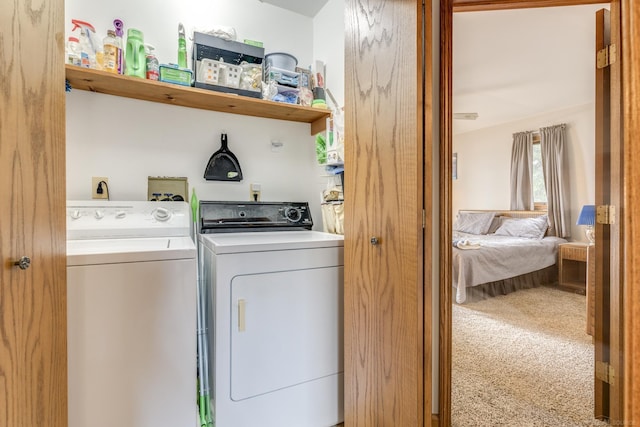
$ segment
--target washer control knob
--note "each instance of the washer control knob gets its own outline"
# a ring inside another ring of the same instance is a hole
[[[70,217],[75,220],[80,218],[81,217],[81,213],[80,210],[76,209],[77,210],[73,210],[70,214]]]
[[[115,215],[116,219],[121,219],[125,217],[126,216],[126,212],[124,211],[117,211]]]
[[[299,222],[302,216],[300,209],[293,207],[289,207],[287,208],[286,208],[284,213],[287,220],[291,222]]]
[[[154,210],[153,215],[153,216],[156,220],[164,222],[164,221],[168,221],[171,217],[171,213],[168,209],[160,207],[159,207]]]
[[[100,210],[96,210],[95,213],[95,218],[99,220],[103,218],[104,216],[104,212]]]

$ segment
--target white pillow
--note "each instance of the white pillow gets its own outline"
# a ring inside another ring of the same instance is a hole
[[[474,213],[468,212],[466,213],[458,213],[456,220],[453,226],[453,230],[456,231],[479,235],[486,234],[496,213],[492,212]]]
[[[548,219],[547,215],[543,215],[535,218],[515,218],[505,219],[500,227],[496,230],[495,235],[499,235],[519,237],[538,239],[543,238],[548,228]]]

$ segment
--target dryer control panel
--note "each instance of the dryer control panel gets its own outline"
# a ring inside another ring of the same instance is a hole
[[[200,201],[200,210],[199,232],[204,233],[270,231],[310,230],[313,225],[309,207],[307,202],[246,202]]]

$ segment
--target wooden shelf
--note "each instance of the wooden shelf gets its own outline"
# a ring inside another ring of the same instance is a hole
[[[330,111],[290,104],[276,102],[190,87],[120,75],[69,65],[65,65],[67,79],[73,89],[83,90],[148,101],[234,114],[307,123],[311,125],[311,134],[314,135],[326,129],[326,118],[330,116]]]

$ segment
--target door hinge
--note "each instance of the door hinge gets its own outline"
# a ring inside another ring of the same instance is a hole
[[[425,229],[426,227],[426,212],[423,208],[422,213],[422,228]]]
[[[611,225],[615,223],[615,206],[611,205],[599,205],[596,209],[596,223],[599,224]]]
[[[616,62],[617,53],[615,44],[613,44],[605,47],[597,52],[596,63],[598,69],[604,68]]]
[[[606,362],[596,361],[595,364],[596,374],[596,378],[611,385],[614,385],[615,375],[614,369],[611,365]]]

